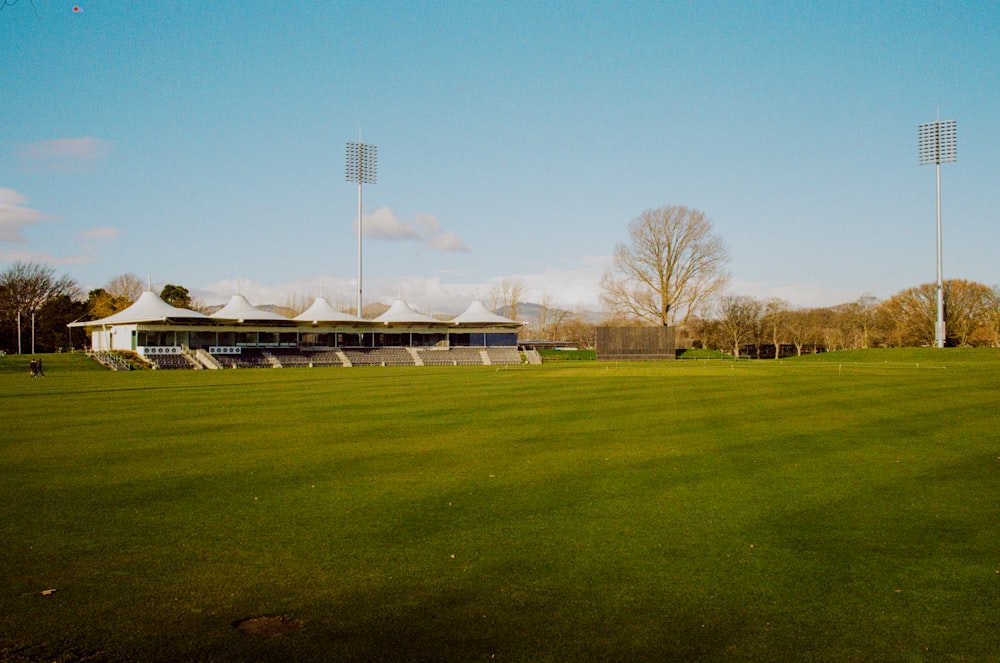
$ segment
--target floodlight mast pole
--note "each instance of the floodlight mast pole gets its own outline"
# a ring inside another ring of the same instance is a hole
[[[937,267],[936,276],[936,293],[937,313],[935,331],[935,340],[937,348],[944,348],[946,335],[944,312],[943,283],[942,231],[941,220],[941,190],[940,163],[935,163],[936,177],[936,262]]]
[[[357,317],[362,318],[363,300],[363,284],[362,280],[363,270],[362,266],[363,254],[362,250],[363,234],[363,217],[362,190],[363,192],[362,180],[359,178],[357,182],[358,200],[357,222],[358,228],[357,263],[357,283],[358,287],[357,294]]]
[[[359,141],[346,143],[346,181],[356,182],[358,186],[358,210],[357,214],[358,234],[357,264],[358,270],[357,280],[358,284],[357,299],[357,317],[361,318],[363,305],[362,256],[363,219],[362,214],[362,184],[375,184],[377,179],[377,146],[361,143],[359,134]]]
[[[936,223],[937,245],[937,280],[936,285],[937,307],[937,316],[935,328],[935,343],[937,347],[944,348],[946,336],[943,285],[942,254],[941,196],[940,163],[957,161],[956,136],[956,124],[955,120],[939,121],[919,125],[919,143],[920,165],[933,163],[936,167]]]

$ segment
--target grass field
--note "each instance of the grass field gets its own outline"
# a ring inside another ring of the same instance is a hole
[[[304,369],[110,373],[79,357],[45,356],[46,378],[27,378],[27,358],[0,357],[0,661],[996,661],[1000,641],[1000,352],[949,350],[842,352],[781,362],[687,362],[630,364],[575,362],[526,367]],[[243,618],[281,616],[291,632],[263,638],[234,628]]]

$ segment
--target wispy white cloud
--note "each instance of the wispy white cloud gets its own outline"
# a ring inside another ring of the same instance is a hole
[[[425,247],[433,251],[450,252],[468,252],[470,250],[458,236],[451,232],[444,232],[440,234],[429,238],[426,243]]]
[[[74,173],[85,172],[93,168],[94,164],[106,155],[111,150],[111,143],[95,137],[61,138],[25,143],[19,146],[17,153],[22,163],[34,172],[59,173]]]
[[[25,242],[24,228],[41,222],[56,220],[54,217],[26,206],[27,199],[23,194],[11,189],[0,187],[0,242]]]
[[[387,207],[380,207],[372,214],[363,216],[364,237],[377,240],[400,241],[420,240],[421,236],[414,226],[400,222],[393,211]]]
[[[390,241],[421,241],[426,249],[433,251],[448,252],[466,252],[471,250],[455,233],[443,230],[442,225],[435,216],[425,213],[417,213],[413,223],[401,222],[390,207],[380,207],[372,214],[363,216],[364,236],[368,239]],[[356,233],[357,225],[356,220],[354,225]]]
[[[120,231],[112,227],[101,227],[83,231],[77,234],[77,239],[84,242],[103,242],[115,240],[120,236]]]
[[[435,235],[441,233],[442,229],[440,221],[435,216],[425,213],[416,213],[416,225],[422,230],[425,235]]]
[[[11,263],[21,261],[55,266],[66,265],[81,265],[93,263],[94,259],[88,256],[71,256],[59,257],[46,253],[28,250],[14,250],[10,251],[0,251],[0,262],[4,262]]]

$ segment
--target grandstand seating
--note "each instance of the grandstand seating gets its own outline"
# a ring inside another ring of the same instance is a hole
[[[281,348],[266,351],[263,353],[266,358],[272,361],[272,365],[277,365],[281,367],[306,367],[310,366],[310,355],[306,352],[291,348]]]
[[[274,364],[265,356],[264,351],[253,348],[243,348],[241,354],[212,354],[213,358],[224,368],[260,368],[273,367]]]
[[[343,362],[337,350],[323,350],[319,351],[291,348],[277,348],[267,350],[263,352],[264,357],[270,361],[273,366],[294,368],[299,367],[342,366]]]
[[[352,366],[415,366],[414,358],[407,349],[402,347],[382,347],[369,349],[344,349],[344,353],[348,358]]]
[[[311,353],[312,365],[316,367],[323,366],[343,366],[343,361],[341,357],[340,351],[334,350],[328,350]]]
[[[486,349],[491,365],[518,365],[522,363],[521,355],[516,347],[490,347]]]
[[[332,349],[318,350],[298,348],[257,348],[243,347],[240,354],[219,353],[210,355],[221,368],[311,367],[348,366],[421,366],[519,365],[525,361],[517,347],[503,347],[455,346],[418,348],[392,347]],[[191,358],[181,354],[151,354],[145,358],[158,369],[191,369],[199,367]],[[111,353],[97,353],[99,360],[115,370],[131,370],[128,364]]]
[[[156,354],[145,356],[146,360],[153,364],[157,369],[192,369],[193,365],[183,354]]]
[[[483,360],[481,354],[481,348],[475,347],[452,347],[445,349],[418,349],[419,353],[424,365],[483,365]]]

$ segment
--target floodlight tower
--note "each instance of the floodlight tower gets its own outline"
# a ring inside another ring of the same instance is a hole
[[[346,181],[356,182],[358,186],[358,238],[357,261],[358,276],[357,309],[357,317],[362,318],[362,237],[363,233],[362,220],[362,184],[375,184],[377,179],[377,146],[361,143],[359,133],[359,141],[346,143]]]
[[[957,158],[956,133],[956,124],[954,120],[942,121],[937,121],[919,125],[919,164],[923,165],[932,163],[936,165],[937,204],[936,209],[937,249],[937,319],[935,331],[936,347],[944,348],[946,334],[944,312],[942,265],[941,195],[940,164],[944,162],[955,162]]]

